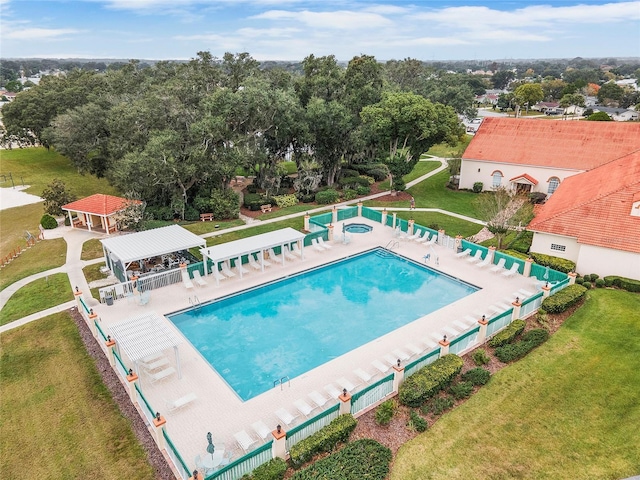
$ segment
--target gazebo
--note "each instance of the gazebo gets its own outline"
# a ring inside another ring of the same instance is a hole
[[[193,248],[203,248],[207,245],[204,239],[178,225],[169,225],[169,226],[153,229],[101,240],[106,264],[111,271],[122,281],[126,281],[126,271],[133,262],[138,262],[140,266],[148,259],[165,256]]]
[[[203,256],[204,265],[207,265],[210,259],[214,264],[215,269],[220,262],[234,259],[238,262],[242,262],[242,256],[257,253],[262,270],[264,270],[264,251],[270,248],[279,247],[281,250],[285,245],[289,246],[297,241],[300,248],[302,257],[304,258],[304,239],[306,235],[292,228],[288,227],[283,229],[278,230],[206,248],[200,250]],[[284,255],[281,254],[283,265],[285,261]],[[205,269],[205,274],[208,274],[208,269]],[[240,269],[240,276],[242,279],[242,272]]]
[[[136,200],[131,200],[120,197],[102,194],[95,194],[88,197],[72,202],[61,207],[62,209],[66,211],[72,228],[79,228],[109,234],[118,230],[115,216],[127,207],[130,202],[141,203]]]
[[[178,378],[181,378],[180,360],[178,346],[183,341],[167,324],[167,320],[155,312],[149,312],[115,324],[110,327],[110,331],[116,341],[117,348],[124,350],[127,356],[134,364],[134,370],[138,373],[138,365],[141,360],[162,354],[165,350],[173,349],[175,357]]]

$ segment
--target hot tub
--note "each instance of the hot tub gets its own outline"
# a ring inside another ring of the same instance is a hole
[[[365,224],[357,223],[352,223],[344,226],[344,231],[350,233],[368,233],[372,231],[373,227]]]

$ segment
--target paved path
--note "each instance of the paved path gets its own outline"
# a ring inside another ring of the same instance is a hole
[[[72,291],[77,287],[84,292],[89,292],[90,289],[82,270],[85,266],[104,262],[103,257],[87,261],[81,260],[82,246],[86,240],[102,237],[98,234],[68,227],[59,227],[53,231],[47,231],[48,238],[63,237],[67,244],[66,262],[63,266],[38,273],[22,279],[10,285],[0,292],[0,309],[2,309],[12,295],[21,288],[35,280],[57,273],[67,273]],[[246,224],[219,231],[210,232],[199,236],[206,238],[252,227],[257,223],[268,224],[319,212],[326,211],[327,205],[303,211],[262,221],[247,217],[243,218]],[[7,331],[43,317],[65,310],[75,306],[75,301],[70,301],[16,320],[0,327],[0,333]],[[448,168],[445,158],[431,157],[421,161],[441,161],[440,167],[407,183],[407,187],[409,188]],[[425,211],[436,212],[456,217],[471,222],[484,225],[485,222],[462,215],[440,209],[428,208],[418,208],[413,211]],[[388,195],[388,191],[378,193],[334,205],[338,208],[355,204],[361,201],[371,200]],[[88,306],[97,305],[99,301],[85,294]],[[387,208],[388,211],[407,211],[411,209],[399,207],[400,208]]]

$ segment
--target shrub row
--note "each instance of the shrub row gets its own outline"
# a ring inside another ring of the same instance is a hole
[[[614,286],[626,290],[630,292],[640,292],[640,281],[618,276],[608,276],[604,277],[605,286]]]
[[[548,331],[544,329],[535,329],[527,332],[523,335],[520,341],[499,347],[495,350],[495,354],[498,359],[504,363],[512,362],[521,358],[527,354],[531,350],[545,342],[548,339],[549,335]]]
[[[583,299],[588,289],[581,285],[573,284],[575,285],[570,285],[547,298],[542,302],[541,309],[548,313],[560,313],[575,305]]]
[[[490,347],[495,348],[506,344],[511,342],[519,335],[524,331],[525,325],[525,321],[520,319],[515,320],[505,328],[501,331],[496,334],[488,343]]]
[[[569,260],[553,256],[546,255],[540,253],[530,252],[530,256],[534,259],[534,261],[540,265],[562,272],[567,273],[575,271],[575,263]]]
[[[463,360],[455,354],[449,354],[440,358],[434,362],[424,367],[412,375],[404,382],[400,388],[398,397],[401,404],[412,407],[418,407],[431,397],[448,386],[461,370],[463,365]]]
[[[329,204],[337,202],[339,199],[339,193],[334,189],[327,189],[319,192],[315,195],[315,199],[318,204]]]
[[[283,208],[297,205],[298,201],[297,197],[293,194],[283,195],[274,196],[273,199],[278,207]]]
[[[285,461],[279,458],[274,458],[268,462],[259,466],[249,474],[244,475],[240,480],[281,480],[283,479],[287,469],[287,465]]]
[[[290,480],[310,480],[327,479],[358,480],[366,479],[371,480],[384,480],[389,473],[389,467],[392,457],[391,451],[376,441],[369,439],[361,439],[348,444],[341,450],[297,472],[292,476]]]
[[[490,372],[485,369],[477,367],[469,370],[462,375],[462,381],[469,382],[476,386],[485,385],[489,380],[491,376]]]
[[[351,432],[356,428],[357,421],[351,414],[342,415],[335,419],[328,425],[312,435],[292,446],[290,450],[290,462],[294,468],[298,468],[313,458],[318,453],[331,451],[338,443],[347,441]]]

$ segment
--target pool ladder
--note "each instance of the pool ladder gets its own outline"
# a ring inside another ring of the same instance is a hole
[[[284,376],[277,380],[274,380],[274,388],[279,384],[281,388],[281,390],[283,389],[283,385],[286,380],[288,387],[290,387],[290,380],[288,376]]]
[[[390,240],[386,246],[383,248],[386,250],[392,250],[395,248],[399,248],[400,245],[398,241],[394,240]]]
[[[201,302],[197,296],[198,295],[194,295],[192,299],[192,297],[189,297],[189,301],[191,305],[194,309],[199,310],[201,307]]]

